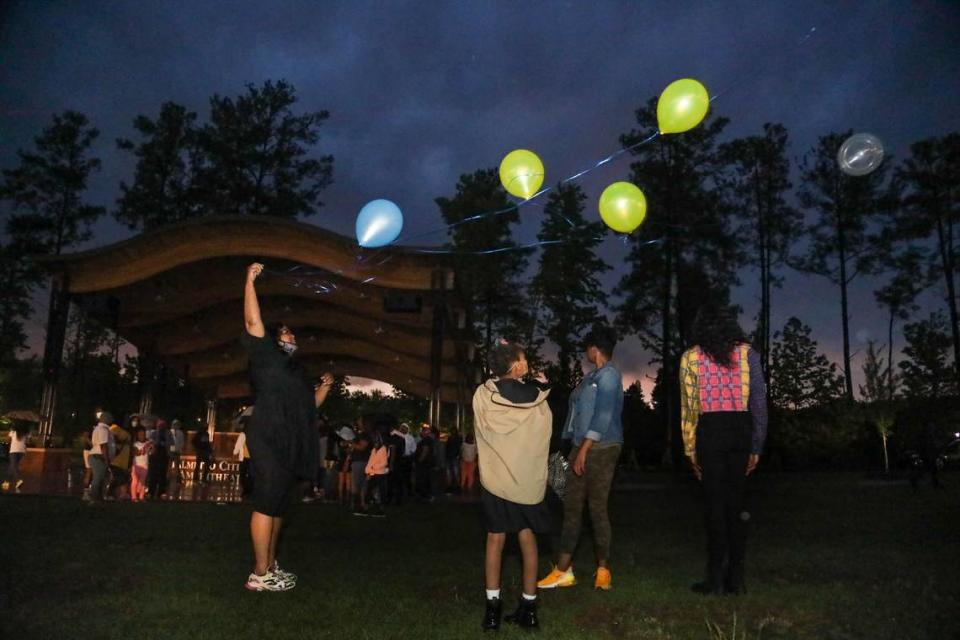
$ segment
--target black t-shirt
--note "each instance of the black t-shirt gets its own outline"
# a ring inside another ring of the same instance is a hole
[[[256,409],[251,417],[247,439],[252,458],[260,456],[272,458],[277,464],[303,478],[312,478],[319,463],[319,449],[317,436],[316,413],[313,386],[305,370],[299,361],[281,352],[270,337],[257,338],[244,331],[241,340],[249,355],[249,367]]]
[[[460,458],[461,451],[462,439],[459,435],[451,435],[446,442],[445,451],[445,456],[448,461],[454,461]]]
[[[406,443],[402,435],[398,434],[389,434],[384,441],[386,445],[391,448],[390,461],[391,471],[396,463],[404,457]]]
[[[199,430],[193,437],[192,442],[197,456],[208,458],[212,454],[212,449],[208,432],[205,430]]]
[[[503,379],[495,381],[498,390],[502,396],[511,402],[519,404],[523,404],[533,402],[538,398],[540,391],[547,387],[545,384],[536,381],[528,382],[523,382],[513,379]]]
[[[370,455],[373,445],[371,435],[361,432],[357,436],[354,446],[352,457],[352,462],[365,462],[369,460]]]
[[[416,456],[416,462],[421,465],[431,465],[434,463],[435,447],[435,443],[432,437],[423,437],[418,444]]]

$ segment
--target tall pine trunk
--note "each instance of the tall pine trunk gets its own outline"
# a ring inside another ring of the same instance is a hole
[[[671,343],[672,321],[672,289],[674,250],[672,241],[668,238],[665,245],[665,274],[661,305],[662,327],[662,360],[664,387],[664,414],[666,425],[668,446],[674,463],[679,459],[676,454],[677,446],[673,432],[674,378],[671,354],[673,349]],[[680,468],[675,464],[675,469]]]
[[[954,272],[954,262],[952,236],[952,224],[947,220],[948,229],[945,229],[943,217],[938,217],[937,224],[938,242],[947,292],[947,304],[949,312],[954,351],[954,365],[958,388],[960,390],[960,327],[958,327],[958,316]]]
[[[837,225],[837,243],[839,266],[839,283],[841,291],[842,330],[843,348],[843,363],[845,386],[845,395],[848,401],[853,401],[853,392],[852,375],[850,363],[849,319],[848,304],[847,251],[842,197],[838,183],[836,187]]]
[[[888,353],[887,366],[888,370],[887,374],[888,382],[888,398],[891,402],[894,397],[894,381],[893,358],[893,336],[895,317],[894,307],[891,307],[888,325]]]

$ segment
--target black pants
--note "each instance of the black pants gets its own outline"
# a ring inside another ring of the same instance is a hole
[[[424,464],[418,463],[415,467],[415,479],[416,493],[420,498],[425,499],[431,498],[433,494],[432,477],[433,468],[432,464]]]
[[[388,476],[385,474],[368,476],[367,487],[367,504],[377,504],[382,505],[386,504],[387,498],[387,486]]]
[[[399,505],[401,504],[409,488],[409,469],[404,470],[404,460],[398,459],[395,464],[390,470],[388,477],[387,503]],[[407,463],[408,468],[410,463]]]
[[[205,456],[197,453],[195,460],[195,465],[192,478],[194,483],[201,482],[205,484],[208,482],[210,470],[210,456]]]
[[[745,508],[746,469],[751,448],[752,422],[749,412],[717,412],[700,415],[696,436],[696,456],[703,473],[702,482],[705,500],[705,516],[708,545],[707,580],[711,586],[718,589],[725,585],[735,589],[743,584],[747,533],[750,515]]]
[[[148,468],[147,489],[151,498],[156,498],[167,493],[167,469],[169,460],[167,452],[163,448],[158,448],[158,450],[148,458]]]

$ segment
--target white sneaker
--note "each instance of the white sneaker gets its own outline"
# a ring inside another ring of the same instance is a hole
[[[293,583],[297,583],[297,575],[287,571],[282,570],[279,565],[277,561],[275,560],[272,565],[268,568],[268,572],[276,575],[282,579]]]
[[[244,588],[253,591],[286,591],[294,588],[295,582],[285,580],[275,573],[269,571],[261,576],[254,573],[250,574]]]

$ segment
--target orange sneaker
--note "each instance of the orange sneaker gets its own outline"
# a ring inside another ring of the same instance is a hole
[[[609,591],[612,587],[612,576],[610,570],[604,567],[598,567],[597,571],[595,574],[595,579],[594,588],[600,590]]]
[[[572,567],[565,571],[559,570],[555,565],[553,570],[544,578],[537,583],[538,589],[547,589],[571,587],[577,583],[573,572]]]

